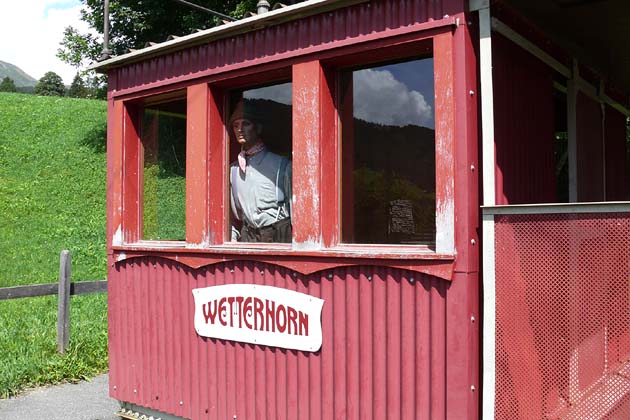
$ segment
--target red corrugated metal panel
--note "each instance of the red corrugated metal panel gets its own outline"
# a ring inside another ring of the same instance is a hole
[[[249,419],[445,419],[446,381],[446,308],[447,282],[421,274],[395,269],[372,266],[346,267],[304,276],[273,265],[253,262],[223,263],[195,270],[171,261],[147,257],[128,260],[114,266],[109,275],[110,369],[110,393],[115,398],[187,418],[208,419],[244,418]],[[251,283],[275,286],[310,294],[325,300],[322,316],[323,344],[320,352],[310,353],[203,338],[196,334],[193,323],[194,307],[191,289],[232,283]]]
[[[496,252],[496,381],[495,418],[508,420],[553,419],[630,419],[630,267],[630,215],[626,213],[602,214],[549,214],[496,216],[495,234]]]
[[[249,66],[271,61],[278,58],[286,58],[312,52],[314,47],[334,48],[336,44],[340,44],[349,40],[355,40],[380,32],[386,33],[395,29],[443,18],[448,11],[454,8],[452,0],[403,0],[399,1],[374,0],[370,2],[345,8],[250,32],[143,61],[110,71],[118,76],[116,86],[110,86],[110,90],[118,91],[156,83],[167,83],[185,75],[202,76],[228,70],[236,65]],[[458,11],[464,10],[462,4]]]
[[[556,184],[553,148],[554,132],[553,75],[551,69],[535,57],[497,33],[493,33],[493,68],[496,158],[496,201],[499,205],[556,202]]]
[[[577,109],[576,113],[577,127],[577,179],[578,201],[582,202],[597,201],[604,201],[604,180],[603,153],[604,147],[602,133],[602,111],[599,103],[582,93],[577,94]]]
[[[626,142],[626,117],[622,114],[611,107],[607,105],[605,113],[605,165],[606,187],[606,201],[620,201],[628,199],[629,175],[626,159],[627,159]]]

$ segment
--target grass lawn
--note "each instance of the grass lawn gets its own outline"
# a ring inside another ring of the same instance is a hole
[[[106,279],[105,217],[106,160],[105,156],[106,102],[99,101],[0,93],[0,260],[0,287],[27,284],[57,282],[60,250],[69,249],[72,256],[72,277],[74,281]],[[56,354],[56,296],[0,301],[0,397],[5,398],[28,386],[90,377],[107,369],[107,341],[106,294],[75,296],[71,298],[71,334],[69,351],[63,356]]]

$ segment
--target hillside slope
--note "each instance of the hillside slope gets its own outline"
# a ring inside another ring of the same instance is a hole
[[[32,77],[18,67],[10,63],[0,61],[0,80],[1,80],[8,76],[12,79],[17,87],[34,87],[38,81]]]
[[[105,211],[106,162],[104,148],[106,124],[106,103],[102,101],[38,96],[0,92],[0,261],[0,287],[27,284],[57,282],[60,250],[71,250],[73,281],[102,279],[106,278]],[[107,296],[103,294],[74,296],[71,300],[71,324],[70,347],[64,356],[56,353],[56,328],[57,296],[51,296],[0,301],[0,398],[6,398],[29,386],[88,378],[107,369]]]
[[[59,252],[63,249],[71,250],[73,261],[73,277],[80,280],[105,278],[105,161],[104,146],[106,125],[106,102],[5,93],[0,95],[0,238],[0,256],[6,264],[0,265],[0,287],[17,284],[54,281],[57,277]]]

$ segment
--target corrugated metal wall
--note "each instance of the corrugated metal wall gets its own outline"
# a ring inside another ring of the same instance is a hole
[[[580,92],[577,96],[577,109],[576,113],[577,129],[577,199],[582,202],[604,201],[604,144],[602,134],[602,111],[599,103]]]
[[[553,74],[551,69],[535,57],[497,33],[493,33],[493,67],[496,161],[496,201],[498,205],[549,202],[556,202],[556,183],[553,147],[554,132]]]
[[[116,80],[116,85],[109,88],[118,91],[140,86],[204,76],[226,71],[237,65],[254,65],[289,57],[332,48],[337,44],[347,43],[369,35],[442,18],[447,14],[463,10],[463,5],[458,8],[454,6],[463,2],[451,0],[408,0],[396,1],[374,0],[367,3],[341,9],[331,12],[308,17],[285,24],[273,26],[206,44],[132,64],[110,72],[110,80]]]
[[[626,130],[626,118],[627,117],[608,105],[605,110],[605,167],[606,189],[606,201],[618,201],[627,200],[630,196],[628,190],[630,183],[627,161]]]
[[[191,419],[404,419],[445,419],[446,359],[446,304],[447,282],[417,273],[375,266],[345,267],[305,276],[277,266],[254,262],[223,263],[195,270],[164,259],[144,257],[124,261],[114,266],[109,275],[110,391],[114,398]],[[322,316],[323,343],[320,352],[308,353],[204,338],[197,335],[193,326],[194,307],[192,288],[233,283],[251,283],[275,286],[310,294],[325,299]]]

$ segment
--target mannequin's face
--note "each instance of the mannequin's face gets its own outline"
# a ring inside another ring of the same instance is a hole
[[[260,130],[258,126],[253,122],[247,119],[237,119],[232,122],[232,128],[237,141],[243,148],[247,149],[252,146],[259,142],[259,138]]]

